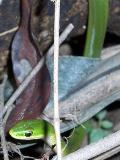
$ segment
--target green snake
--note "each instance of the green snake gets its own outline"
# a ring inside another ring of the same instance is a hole
[[[101,52],[102,47],[104,40],[107,23],[108,15],[108,5],[109,1],[107,0],[89,0],[89,11],[88,26],[87,35],[84,53],[84,56],[89,57],[99,57]],[[15,126],[10,129],[9,133],[13,138],[21,140],[29,140],[40,139],[44,139],[49,145],[54,146],[56,143],[55,133],[53,125],[48,122],[44,120],[36,119],[32,119],[34,120],[23,120],[18,122]],[[79,138],[80,138],[80,134],[75,135],[76,130],[75,130],[73,139],[77,139],[76,143],[80,143]],[[79,147],[77,145],[77,147],[75,149]],[[79,126],[78,129],[79,131]],[[64,146],[63,144],[62,147]]]
[[[39,119],[34,119],[32,120],[22,120],[18,122],[15,126],[10,129],[9,133],[13,138],[21,140],[30,140],[41,139],[45,141],[49,146],[54,147],[56,144],[56,139],[54,127],[53,125],[45,120]],[[63,155],[66,155],[71,152],[71,151],[79,148],[80,144],[74,144],[75,140],[75,139],[80,143],[81,143],[83,139],[87,132],[81,125],[74,130],[74,134],[70,137],[67,146],[64,140],[61,141],[63,151]],[[89,123],[85,123],[84,125],[87,129],[89,127]],[[73,143],[75,147],[73,150],[73,148]]]
[[[22,120],[18,122],[15,126],[10,129],[9,133],[13,138],[23,140],[41,139],[45,139],[46,137],[46,140],[49,145],[53,145],[54,146],[56,142],[55,133],[54,134],[54,129],[53,125],[46,121],[41,119],[34,119],[30,120]]]
[[[41,139],[45,141],[50,147],[51,145],[51,148],[55,147],[56,143],[56,138],[54,128],[54,126],[48,122],[44,120],[40,119],[35,119],[31,120],[22,120],[18,122],[15,126],[10,129],[9,133],[13,138],[21,140],[30,140]],[[64,148],[65,144],[65,143],[62,139],[62,148]],[[64,152],[64,155],[66,155],[66,152]]]

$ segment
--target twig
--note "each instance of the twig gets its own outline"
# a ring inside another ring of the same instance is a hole
[[[19,146],[13,143],[9,142],[8,143],[10,152],[11,151],[13,151],[19,155],[20,159],[20,160],[24,160],[24,157],[20,150]]]
[[[8,106],[10,111],[12,110],[12,106],[11,106],[14,102],[20,95],[28,85],[32,79],[38,72],[41,68],[44,62],[46,56],[45,56],[43,57],[42,57],[38,64],[37,63],[36,67],[34,67],[30,74],[29,74],[23,82],[13,94],[10,98],[5,105],[3,114],[5,114],[6,110],[7,112]],[[67,39],[68,34],[72,31],[73,27],[73,25],[71,24],[67,26],[65,30],[65,31],[61,34],[60,39],[61,44],[64,40],[66,36]],[[49,54],[52,55],[53,51],[50,47],[50,50],[48,50],[47,55],[48,56]]]
[[[0,37],[4,36],[13,32],[17,31],[18,30],[18,26],[15,27],[11,29],[0,33]]]
[[[1,130],[1,145],[3,150],[4,160],[9,160],[7,147],[6,142],[4,131],[4,124],[3,126],[4,122],[3,124],[1,120],[1,128],[0,126]]]
[[[0,119],[0,130],[1,140],[1,144],[3,152],[4,158],[5,160],[9,160],[7,146],[6,145],[6,141],[4,131],[4,125],[2,117]],[[7,78],[7,77],[8,76],[4,75],[4,79],[1,85],[0,90],[1,88],[0,101],[1,99],[0,104],[0,114],[1,116],[3,111],[4,105],[4,97],[3,99],[4,95],[3,97],[4,93],[4,89]]]
[[[65,29],[63,32],[64,33],[61,33],[59,41],[59,45],[61,45],[71,32],[72,31],[74,27],[73,24],[70,23]],[[48,51],[47,53],[48,57],[53,55],[54,45],[52,45]]]
[[[117,147],[112,149],[113,150],[108,151],[105,153],[104,153],[96,158],[92,159],[93,160],[104,160],[111,157],[112,156],[120,152],[120,146]]]
[[[101,57],[103,59],[105,59],[115,55],[119,53],[117,52],[120,52],[120,45],[114,45],[116,46],[109,47],[102,50]]]
[[[72,153],[67,156],[62,159],[64,160],[71,160],[69,159],[76,160],[85,160],[90,159],[101,154],[114,148],[120,145],[120,131],[117,131],[117,132],[110,135],[95,143],[89,145],[83,148],[76,151],[77,152]]]
[[[58,96],[58,67],[59,51],[59,29],[60,25],[59,27],[60,19],[60,0],[55,0],[55,13],[54,28],[54,125],[56,137],[56,142],[57,154],[58,160],[62,160],[62,156],[61,143],[60,128],[60,122],[59,111]]]
[[[0,6],[2,4],[3,0],[0,0]]]

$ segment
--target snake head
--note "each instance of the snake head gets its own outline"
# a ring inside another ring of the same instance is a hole
[[[30,120],[22,120],[15,124],[15,126],[14,126],[10,129],[9,133],[11,136],[12,137],[16,139],[23,140],[29,140],[42,139],[46,141],[49,145],[55,145],[56,140],[55,135],[55,133],[53,125],[46,121],[41,119],[42,120],[38,119],[34,119]]]

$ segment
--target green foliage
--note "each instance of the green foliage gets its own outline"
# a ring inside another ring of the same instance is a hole
[[[91,144],[92,143],[97,141],[101,139],[102,138],[103,138],[109,134],[110,132],[101,128],[96,128],[94,129],[90,132],[89,139]]]
[[[104,110],[102,111],[97,114],[96,114],[95,118],[98,120],[95,122],[97,127],[96,128],[92,128],[92,129],[89,133],[89,141],[90,143],[95,142],[101,139],[102,138],[103,138],[108,135],[109,135],[111,130],[113,126],[113,123],[111,121],[107,120],[107,112],[108,111]]]
[[[89,0],[89,12],[88,25],[87,34],[86,43],[84,51],[84,56],[94,58],[94,57],[99,58],[100,56],[103,44],[106,31],[108,19],[108,16],[109,4],[108,0]]]
[[[100,121],[106,118],[107,112],[108,111],[104,110],[100,112],[95,115],[95,118]]]
[[[104,120],[100,122],[100,123],[101,128],[107,129],[111,129],[113,127],[113,123],[108,120]]]

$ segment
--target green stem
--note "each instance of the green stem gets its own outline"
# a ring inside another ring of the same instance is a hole
[[[84,56],[86,57],[90,57],[94,58],[96,57],[100,57],[101,52],[104,40],[106,30],[107,26],[108,18],[109,2],[108,0],[89,0],[89,14],[88,25],[86,41],[84,52]]]

